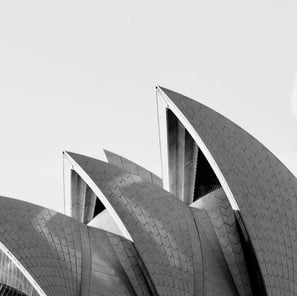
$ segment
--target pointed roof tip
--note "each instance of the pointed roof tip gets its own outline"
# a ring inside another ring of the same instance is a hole
[[[128,161],[130,161],[130,160],[114,152],[110,151],[106,149],[103,149],[104,152],[107,160],[109,163],[113,163],[113,161],[109,158],[115,158],[124,159]]]
[[[182,101],[186,101],[194,103],[198,105],[203,105],[203,106],[208,108],[211,109],[211,108],[205,105],[198,100],[190,98],[190,97],[181,93],[161,86],[158,86],[159,89],[172,101],[179,106],[181,102]]]
[[[71,152],[64,150],[62,152],[63,157],[64,156],[69,155]]]
[[[156,85],[155,89],[156,88],[156,90],[167,90],[168,89],[160,85]],[[168,90],[169,90],[169,89]]]
[[[160,89],[168,95],[168,93],[169,93],[181,96],[186,97],[186,96],[178,92],[171,89],[165,88],[167,87],[159,86],[159,90]]]
[[[76,161],[79,159],[87,157],[87,156],[81,154],[68,151],[64,151],[64,154],[63,155],[69,158],[69,157]]]
[[[109,150],[105,148],[103,148],[103,152],[106,154],[107,153],[114,153]]]
[[[155,89],[156,87],[156,90],[160,90],[165,91],[163,90],[167,91],[165,90],[171,91],[173,91],[165,87],[160,85],[156,85]]]
[[[103,149],[104,152],[106,157],[108,158],[110,156],[115,157],[113,156],[118,157],[124,159],[130,162],[133,162],[128,159],[122,156],[121,155],[114,152],[110,151],[106,149]]]
[[[161,86],[157,85],[159,86],[155,87],[165,93],[168,97],[172,98],[172,96],[175,97],[175,96],[182,97],[187,99],[194,100],[174,90]]]
[[[156,91],[160,91],[162,95],[163,92],[168,98],[175,100],[173,99],[177,96],[179,97],[183,97],[188,98],[186,97],[180,93],[177,92],[162,86],[158,85],[157,87],[156,85]]]
[[[82,154],[71,152],[65,152],[67,153],[66,155],[68,156],[71,161],[75,161],[76,162],[80,165],[86,161],[94,161],[102,163],[106,163],[105,161],[99,160],[99,159],[88,156]]]
[[[63,157],[66,159],[71,160],[69,159],[74,159],[76,154],[72,152],[68,151],[64,150],[66,151],[63,151]]]
[[[104,148],[103,151],[106,157],[111,156],[119,156],[119,155],[111,151]]]
[[[75,153],[68,151],[64,150],[63,153],[63,155],[68,155],[75,154]]]

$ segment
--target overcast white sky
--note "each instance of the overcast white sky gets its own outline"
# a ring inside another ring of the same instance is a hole
[[[297,172],[297,4],[296,0],[262,1],[257,0],[243,1],[220,0],[194,1],[130,1],[52,0],[48,1],[18,0],[0,1],[0,194],[36,203],[63,212],[62,161],[62,151],[66,150],[104,159],[102,149],[111,150],[135,161],[160,175],[158,136],[155,95],[154,86],[158,84],[190,96],[215,109],[237,123],[257,138],[282,160],[296,176]]]

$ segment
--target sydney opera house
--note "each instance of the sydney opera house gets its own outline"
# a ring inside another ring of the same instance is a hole
[[[142,167],[115,153],[105,151],[107,162],[74,153],[64,152],[65,199],[66,211],[64,215],[36,205],[5,197],[0,197],[0,295],[39,296],[183,296],[250,296],[297,295],[297,179],[272,153],[248,133],[223,116],[196,101],[162,87],[156,87],[162,174],[162,179]]]

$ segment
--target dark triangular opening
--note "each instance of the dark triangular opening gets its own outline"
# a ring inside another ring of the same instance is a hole
[[[105,210],[105,207],[98,197],[97,196],[96,200],[94,212],[94,216],[93,217],[97,216],[100,213]]]
[[[195,201],[201,197],[221,187],[220,183],[209,163],[200,149],[199,148],[198,153],[196,171],[195,179],[194,200]]]

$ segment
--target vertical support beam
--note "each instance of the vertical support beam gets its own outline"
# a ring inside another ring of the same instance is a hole
[[[169,167],[168,146],[169,148],[168,142],[167,111],[168,113],[167,107],[168,107],[157,88],[156,89],[156,101],[157,105],[158,123],[159,134],[160,152],[161,162],[162,176],[162,180],[163,188],[168,191],[169,191]]]
[[[190,195],[191,197],[189,202],[190,202],[189,204],[193,202],[194,201],[195,187],[195,183],[197,170],[198,158],[199,147],[197,145],[193,139],[192,146],[193,144],[192,166],[192,172],[191,176],[190,191]]]
[[[185,175],[184,177],[185,171],[185,130],[181,123],[177,120],[177,133],[176,138],[177,144],[176,142],[177,151],[176,156],[177,154],[176,163],[176,195],[180,200],[184,200],[184,185],[185,179],[184,181]]]
[[[83,212],[83,222],[84,224],[88,224],[93,218],[94,217],[94,213],[96,201],[97,196],[96,195],[90,188],[88,185],[86,188],[85,198],[85,202]]]
[[[189,134],[185,129],[185,149],[184,172],[184,180],[183,178],[184,189],[183,202],[184,200],[187,204],[191,204],[193,202],[195,185],[195,180],[197,164],[198,152],[198,147]]]
[[[173,195],[177,196],[177,123],[173,114],[170,110],[167,110],[167,125],[168,131],[167,135],[168,139],[168,158],[169,178],[169,190]]]
[[[83,209],[85,201],[86,188],[86,184],[74,170],[72,170],[71,173],[71,216],[77,220],[81,222],[82,222],[83,218]]]

